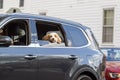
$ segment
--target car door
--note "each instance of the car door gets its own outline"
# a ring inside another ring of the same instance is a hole
[[[36,58],[35,60],[36,56],[33,56],[32,53],[34,53],[34,49],[33,48],[17,47],[11,47],[7,48],[0,48],[0,80],[38,80],[36,79],[37,67],[37,61]]]
[[[36,52],[34,44],[33,46],[34,42],[34,41],[32,37],[31,36],[32,44],[30,43],[27,45],[12,45],[8,47],[0,47],[0,80],[38,80],[37,77],[37,73],[38,67],[37,62],[38,64],[37,59],[37,54],[35,54]],[[32,21],[29,21],[28,25],[32,25]],[[9,23],[11,21],[10,19]],[[32,26],[27,26],[30,27]],[[32,29],[31,32],[32,34]],[[25,40],[28,41],[30,40]],[[29,33],[28,31],[27,33]]]
[[[71,75],[69,73],[73,67],[76,62],[77,58],[76,56],[69,54],[72,52],[68,52],[70,51],[71,51],[71,49],[68,49],[67,48],[66,52],[63,51],[66,49],[62,48],[37,48],[37,53],[41,54],[38,56],[38,70],[39,68],[38,73],[38,79],[41,80],[69,80]],[[68,51],[67,50],[69,50],[69,51]]]
[[[44,21],[36,21],[36,29],[38,36],[38,38],[36,40],[37,45],[36,49],[36,53],[39,54],[37,58],[38,58],[38,76],[39,80],[69,80],[69,77],[68,77],[70,69],[74,64],[76,62],[76,58],[78,58],[70,54],[71,53],[71,49],[70,48],[68,49],[63,48],[65,47],[65,43],[64,43],[65,41],[64,36],[62,36],[62,34],[59,33],[63,33],[59,31],[61,31],[60,24],[53,23]],[[62,38],[63,42],[62,40],[61,44],[51,43],[42,39],[43,35],[47,34],[48,32],[52,32],[50,31],[55,32],[59,32],[58,34],[61,34],[59,36],[62,37]]]

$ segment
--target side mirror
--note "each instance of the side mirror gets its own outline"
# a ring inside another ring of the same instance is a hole
[[[0,47],[9,47],[12,43],[13,42],[11,38],[8,36],[0,36]]]

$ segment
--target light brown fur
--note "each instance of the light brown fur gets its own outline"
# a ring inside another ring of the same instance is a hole
[[[53,32],[47,34],[41,39],[46,40],[47,40],[51,42],[52,43],[56,42],[56,43],[60,44],[62,40],[61,39],[57,33]]]

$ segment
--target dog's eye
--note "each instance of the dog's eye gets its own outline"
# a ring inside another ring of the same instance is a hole
[[[57,37],[57,35],[54,36]]]
[[[53,37],[51,35],[48,37]]]

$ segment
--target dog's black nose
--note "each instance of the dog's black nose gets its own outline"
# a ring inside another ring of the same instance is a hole
[[[54,38],[51,39],[54,41]]]

